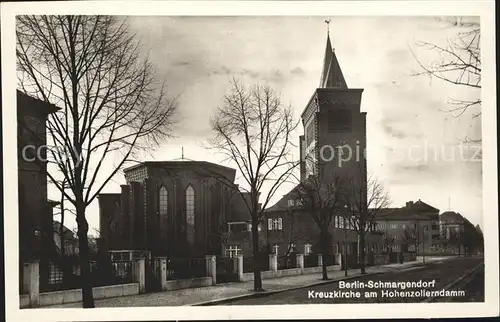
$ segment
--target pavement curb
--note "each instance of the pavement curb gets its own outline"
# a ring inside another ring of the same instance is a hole
[[[343,280],[347,280],[359,277],[360,276],[370,276],[380,274],[383,272],[375,272],[377,273],[358,274],[350,276],[337,278],[326,280],[320,280],[316,282],[284,289],[280,290],[265,291],[246,294],[230,297],[201,302],[193,304],[185,305],[188,306],[206,306],[216,304],[221,304],[237,300],[251,298],[257,298],[264,297],[279,293],[310,287],[314,286],[327,284]]]
[[[258,292],[254,293],[245,294],[219,299],[217,299],[190,304],[184,306],[206,306],[222,304],[233,301],[237,300],[253,298],[259,298],[268,296],[279,293],[296,290],[309,287],[327,284],[339,281],[353,279],[362,276],[372,276],[382,274],[399,268],[393,267],[389,267],[387,271],[362,274],[359,273],[355,275],[348,276],[344,276],[337,278],[326,280],[321,280],[316,282],[280,290]],[[419,262],[402,269],[408,269],[420,266],[423,266],[430,263],[425,263]]]

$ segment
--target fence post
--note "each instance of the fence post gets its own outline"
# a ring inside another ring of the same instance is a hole
[[[134,266],[135,266],[134,273],[135,274],[134,281],[135,282],[139,283],[139,293],[145,293],[145,279],[146,271],[145,273],[146,267],[145,262],[145,258],[140,258],[135,261]]]
[[[27,290],[29,295],[29,299],[30,307],[39,307],[39,282],[40,278],[39,271],[39,261],[30,261],[24,264],[23,268],[24,270],[24,278],[23,278],[26,282]]]
[[[212,277],[212,285],[216,285],[216,256],[214,255],[206,255],[206,261],[207,275],[210,277]]]
[[[236,264],[237,271],[238,281],[242,282],[244,278],[243,271],[243,255],[238,255],[236,259],[237,259],[237,266]]]
[[[304,255],[302,254],[296,254],[296,266],[300,271],[301,276],[304,272]]]
[[[277,272],[278,268],[277,261],[277,254],[269,254],[269,267],[270,271],[275,272]]]
[[[338,254],[338,253],[334,256],[336,256],[336,261],[340,271],[342,270],[342,254]]]
[[[317,254],[318,263],[318,267],[322,267],[323,263],[323,258],[322,254]]]
[[[161,289],[164,291],[168,290],[167,289],[167,278],[168,270],[167,258],[165,257],[159,257],[158,260],[160,260],[160,265],[161,269],[160,271],[161,285]]]

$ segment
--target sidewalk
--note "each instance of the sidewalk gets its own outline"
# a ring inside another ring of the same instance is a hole
[[[95,300],[95,307],[137,307],[160,306],[186,306],[203,305],[217,303],[239,298],[256,296],[258,294],[266,294],[273,293],[327,283],[331,283],[332,281],[346,279],[344,271],[329,271],[327,276],[331,279],[327,281],[321,280],[322,274],[312,274],[284,277],[263,280],[263,287],[266,292],[258,293],[253,292],[253,281],[235,283],[221,284],[214,286],[204,287],[162,292]],[[422,261],[415,261],[401,264],[391,264],[367,268],[367,275],[376,274],[404,269],[412,269],[413,267],[422,265]],[[52,306],[46,306],[46,308],[81,308],[81,302]],[[360,269],[349,269],[347,278],[352,278],[360,276]],[[426,258],[426,263],[445,260],[442,258]]]

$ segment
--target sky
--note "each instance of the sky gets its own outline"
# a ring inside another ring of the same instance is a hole
[[[369,174],[381,181],[390,195],[391,206],[400,207],[407,201],[420,199],[444,212],[449,209],[461,213],[473,223],[483,226],[482,211],[482,171],[479,153],[480,145],[464,143],[466,137],[481,139],[481,119],[472,117],[477,109],[456,117],[447,111],[449,98],[475,98],[480,92],[451,85],[429,77],[412,75],[421,70],[410,49],[425,65],[437,59],[436,53],[417,46],[418,40],[442,45],[459,31],[459,27],[437,17],[282,17],[276,16],[254,17],[128,17],[130,30],[136,34],[143,52],[155,66],[158,77],[165,79],[171,96],[178,96],[179,112],[173,138],[165,142],[157,149],[142,157],[142,161],[179,159],[183,148],[185,158],[221,163],[222,157],[203,147],[211,133],[209,122],[230,88],[229,81],[234,77],[241,79],[246,85],[267,84],[279,92],[283,102],[291,105],[297,120],[319,83],[326,41],[326,19],[330,19],[330,38],[348,86],[352,88],[364,88],[360,110],[367,113],[367,153]],[[98,206],[96,201],[88,207],[87,218],[91,228],[98,229],[99,215]],[[125,183],[123,173],[119,172],[102,192],[120,192],[119,185]],[[292,184],[284,184],[272,200],[271,205],[291,189]],[[304,130],[300,125],[294,136],[295,144]],[[67,221],[67,227],[75,227],[74,221]],[[57,193],[51,189],[48,194],[56,198]],[[227,166],[237,167],[230,163],[223,163]],[[244,184],[239,176],[237,183]]]

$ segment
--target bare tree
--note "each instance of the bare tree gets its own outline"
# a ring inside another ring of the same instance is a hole
[[[408,225],[404,228],[402,236],[401,234],[402,241],[402,245],[405,245],[406,249],[403,248],[402,251],[408,251],[410,250],[409,246],[412,245],[415,249],[418,247],[417,240],[416,228],[413,227],[409,225]]]
[[[482,114],[480,109],[481,101],[480,93],[481,85],[481,64],[480,41],[480,28],[479,23],[469,23],[465,24],[456,20],[452,23],[456,27],[462,28],[453,39],[448,39],[446,44],[440,45],[428,42],[422,41],[417,42],[416,45],[425,49],[433,52],[438,58],[428,64],[422,62],[417,56],[411,48],[412,53],[422,70],[413,74],[414,76],[423,75],[438,79],[447,83],[474,90],[477,90],[477,97],[469,100],[450,98],[449,103],[452,107],[448,110],[455,116],[460,116],[471,108],[477,108],[477,111],[473,113],[473,117],[478,117]]]
[[[48,150],[47,154],[49,165],[47,175],[52,182],[75,208],[79,242],[83,306],[87,308],[94,306],[89,272],[86,209],[112,178],[136,152],[154,148],[163,140],[169,137],[176,105],[174,100],[166,99],[164,83],[157,81],[153,66],[147,58],[142,57],[136,38],[128,29],[127,21],[119,17],[103,16],[17,16],[17,45],[18,87],[28,94],[60,107],[59,111],[50,115],[47,123],[48,137]],[[116,161],[109,173],[104,168],[105,163]],[[69,189],[64,189],[58,176],[66,179]]]
[[[264,210],[267,206],[279,187],[285,182],[298,163],[291,160],[292,150],[291,136],[298,124],[294,120],[291,108],[283,105],[277,93],[268,86],[254,86],[246,89],[238,80],[234,79],[231,82],[231,91],[223,98],[223,106],[219,108],[216,115],[210,122],[215,135],[209,140],[209,146],[226,157],[226,161],[230,161],[235,163],[247,186],[242,188],[241,192],[248,192],[250,196],[249,200],[243,197],[247,208],[251,216],[252,226],[252,244],[254,261],[257,261],[260,248],[258,226],[262,221]],[[260,268],[254,265],[254,291],[263,291]],[[259,208],[259,196],[264,197]],[[265,188],[268,193],[263,193]]]
[[[385,208],[389,206],[389,196],[380,182],[376,179],[372,177],[364,181],[365,176],[353,176],[350,180],[346,180],[348,185],[346,194],[347,194],[346,200],[348,216],[346,217],[351,227],[355,230],[358,236],[359,244],[359,262],[362,275],[366,273],[365,260],[365,239],[367,232],[371,230],[374,226],[377,215]]]
[[[331,180],[327,180],[315,175],[311,175],[306,179],[299,183],[296,190],[301,207],[306,213],[310,214],[320,231],[320,247],[323,258],[322,273],[322,279],[328,280],[326,259],[329,253],[328,249],[331,244],[331,238],[330,227],[334,216],[340,214],[341,210],[345,204],[345,195],[347,183],[344,178],[336,176]]]

